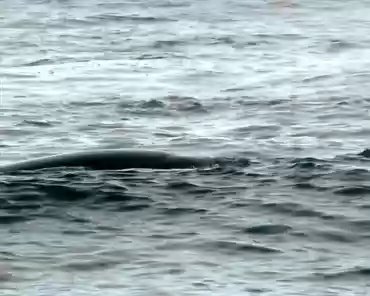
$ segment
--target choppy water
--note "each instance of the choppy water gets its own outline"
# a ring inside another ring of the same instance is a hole
[[[251,166],[168,171],[134,170],[125,171],[53,170],[0,176],[0,290],[5,295],[350,295],[369,295],[370,191],[369,129],[370,53],[370,4],[366,1],[272,1],[213,0],[185,1],[144,0],[140,1],[66,0],[0,0],[0,54],[1,93],[0,140],[1,164],[38,156],[94,148],[147,148],[191,155],[207,155],[250,158]]]

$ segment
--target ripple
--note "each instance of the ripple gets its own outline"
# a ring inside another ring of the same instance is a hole
[[[168,183],[167,188],[170,189],[191,189],[196,188],[199,186],[190,182],[182,181],[175,181],[173,182]]]
[[[29,66],[27,67],[37,66],[53,64],[56,62],[50,59],[40,59],[35,61],[34,61],[20,65],[21,66]]]
[[[179,40],[161,40],[159,41],[155,41],[154,45],[153,43],[153,48],[160,49],[171,48],[177,46],[181,46],[187,43],[185,42],[187,41]]]
[[[354,43],[348,41],[336,39],[332,39],[334,40],[330,40],[329,44],[327,47],[327,51],[331,53],[336,53],[351,49],[358,47],[358,45]]]
[[[174,21],[173,19],[169,18],[162,17],[148,16],[142,16],[133,14],[131,15],[119,15],[115,13],[116,14],[101,14],[93,16],[89,16],[88,19],[101,22],[99,21],[101,20],[119,22],[129,22],[146,23],[165,22],[170,22]]]
[[[209,243],[209,246],[212,250],[217,251],[224,251],[228,253],[231,252],[253,253],[259,253],[263,254],[274,253],[281,253],[282,251],[277,249],[264,246],[255,244],[250,244],[238,242],[228,241],[215,241],[217,242]]]
[[[205,112],[207,111],[205,107],[205,106],[202,105],[201,101],[193,97],[179,96],[173,96],[173,95],[165,98],[165,100],[169,102],[169,108],[178,111],[187,112],[191,111],[192,112]]]
[[[325,74],[321,74],[323,75],[318,75],[306,78],[302,80],[302,82],[307,83],[309,83],[319,81],[335,78],[334,77],[333,75]]]
[[[202,209],[186,207],[179,207],[175,208],[167,208],[162,210],[161,212],[166,215],[171,215],[175,216],[193,214],[204,214],[208,212],[208,210],[206,209]]]
[[[298,158],[291,161],[292,163],[292,167],[295,167],[303,169],[307,169],[326,168],[326,165],[331,165],[324,160],[312,157],[305,157],[303,158]]]
[[[357,267],[355,268],[342,271],[330,273],[317,273],[316,272],[315,277],[329,280],[352,280],[367,279],[370,274],[370,268],[364,267]]]
[[[328,188],[317,186],[319,185],[315,185],[308,182],[299,182],[295,184],[294,183],[294,188],[295,187],[302,190],[310,190],[321,191],[325,191],[329,190]]]
[[[346,187],[334,190],[335,195],[336,194],[348,196],[366,195],[370,194],[370,186],[357,186],[355,187]]]
[[[207,107],[202,104],[198,99],[192,97],[172,96],[160,98],[154,98],[146,101],[134,102],[127,102],[129,101],[120,102],[119,105],[120,110],[128,111],[135,114],[148,115],[155,115],[159,116],[168,115],[178,115],[184,113],[194,116],[199,113],[207,113]]]
[[[350,224],[355,227],[357,231],[362,231],[369,232],[370,230],[370,220],[353,220],[355,221],[350,221]]]
[[[265,208],[269,209],[274,212],[285,214],[290,214],[294,216],[303,217],[315,217],[320,218],[324,220],[335,220],[341,217],[333,215],[327,214],[318,210],[310,209],[300,204],[288,202],[282,202],[278,203],[270,202],[271,203],[266,203],[262,204],[262,207]]]
[[[160,101],[155,99],[150,99],[152,100],[146,101],[141,103],[141,107],[144,108],[152,109],[153,108],[164,108],[165,106],[165,104],[164,103]]]
[[[70,262],[60,266],[60,268],[73,272],[73,271],[84,272],[90,272],[96,270],[100,270],[98,271],[110,269],[120,264],[121,263],[117,260],[99,259],[89,259],[91,260],[81,261],[76,261]]]
[[[252,226],[245,229],[244,232],[253,234],[270,235],[285,233],[290,231],[291,229],[292,231],[292,227],[286,225],[282,225],[273,224],[269,225],[262,225]]]
[[[22,120],[24,121],[20,124],[23,125],[29,125],[41,127],[52,127],[54,124],[52,122],[44,120]]]
[[[29,218],[23,215],[13,215],[7,214],[9,215],[0,215],[0,224],[6,225],[7,224],[12,224],[17,223],[24,222],[28,220],[29,220]]]
[[[361,239],[354,234],[350,232],[339,231],[333,230],[327,231],[321,230],[323,231],[318,230],[316,232],[315,230],[315,235],[319,236],[327,240],[342,243],[348,243],[350,244],[360,240]]]
[[[48,184],[44,183],[44,184],[41,183],[37,185],[40,191],[44,192],[47,196],[52,197],[58,200],[69,201],[75,201],[88,198],[90,195],[91,197],[91,191],[86,188],[80,188],[73,186],[66,185]]]
[[[8,175],[0,174],[0,262],[14,263],[13,269],[38,280],[18,283],[6,282],[12,289],[4,292],[28,295],[68,293],[75,295],[99,293],[99,287],[108,289],[107,294],[189,295],[298,294],[364,294],[369,271],[367,266],[356,266],[366,261],[370,230],[368,193],[370,186],[368,137],[369,131],[368,67],[368,5],[363,1],[321,3],[300,1],[299,5],[290,5],[292,1],[50,1],[6,1],[6,8],[0,17],[2,26],[0,47],[2,67],[1,87],[1,164],[28,156],[102,147],[152,148],[199,155],[214,155],[224,160],[209,168],[162,172],[157,170],[97,171],[80,168],[72,170],[66,168]],[[321,280],[320,285],[311,285],[315,279]]]

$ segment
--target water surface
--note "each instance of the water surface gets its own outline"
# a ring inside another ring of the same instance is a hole
[[[369,276],[370,205],[369,201],[370,179],[368,153],[359,154],[369,147],[369,21],[370,5],[365,1],[255,1],[223,0],[181,1],[23,0],[1,0],[0,5],[0,70],[1,78],[0,133],[0,164],[41,156],[87,149],[126,148],[154,149],[195,156],[220,156],[251,159],[251,165],[163,171],[155,170],[101,171],[67,168],[0,176],[0,287],[5,295],[282,295],[366,295],[370,293]]]

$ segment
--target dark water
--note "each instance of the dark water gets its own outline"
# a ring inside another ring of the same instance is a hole
[[[54,169],[0,176],[0,292],[5,295],[295,295],[368,295],[370,291],[370,204],[369,101],[370,53],[370,4],[366,1],[272,1],[208,0],[185,1],[21,0],[0,0],[0,68],[1,90],[0,142],[1,164],[34,157],[85,149],[108,148],[146,148],[197,156],[208,155],[250,159],[251,165],[184,170],[153,170],[97,171],[78,169]]]

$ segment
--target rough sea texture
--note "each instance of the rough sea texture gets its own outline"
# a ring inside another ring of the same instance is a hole
[[[370,295],[370,150],[370,54],[370,1],[226,0],[143,0],[139,1],[99,0],[0,0],[0,165],[35,157],[75,151],[104,148],[142,148],[198,156],[220,156],[251,159],[250,166],[211,167],[206,169],[99,171],[62,168],[0,176],[0,294],[33,296],[168,295],[267,295]]]

